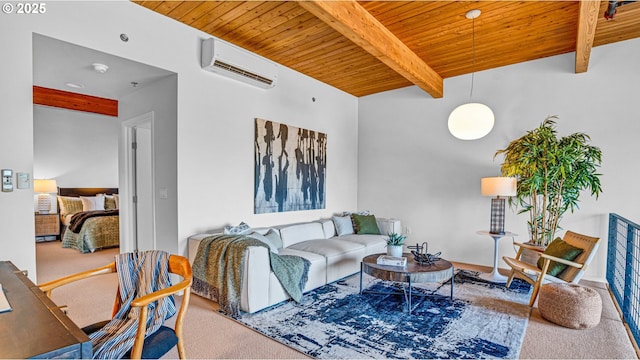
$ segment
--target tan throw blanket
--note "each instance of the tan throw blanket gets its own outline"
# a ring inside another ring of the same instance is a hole
[[[195,293],[217,301],[220,307],[221,311],[231,316],[238,316],[244,266],[244,256],[246,248],[253,246],[269,247],[257,239],[240,235],[214,235],[201,240],[192,268],[193,272],[193,283],[192,288]],[[271,269],[281,283],[283,287],[295,301],[299,301],[306,284],[310,262],[302,257],[287,255],[278,255],[269,251]]]

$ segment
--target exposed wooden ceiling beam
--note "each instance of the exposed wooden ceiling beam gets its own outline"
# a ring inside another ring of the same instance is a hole
[[[587,71],[597,25],[600,5],[600,1],[579,1],[579,14],[576,44],[575,73],[582,73]]]
[[[35,104],[94,113],[117,117],[118,115],[118,101],[116,100],[75,93],[71,92],[41,87],[33,85],[33,104]]]
[[[442,77],[412,51],[372,15],[355,1],[303,1],[298,3],[305,9],[310,12],[398,73],[428,93],[434,98],[443,98],[443,82]]]

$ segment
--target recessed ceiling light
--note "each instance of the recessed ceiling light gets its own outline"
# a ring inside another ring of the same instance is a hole
[[[68,82],[64,84],[68,87],[75,88],[82,88],[86,87],[82,84],[75,83],[69,82]]]
[[[110,68],[107,65],[99,63],[94,63],[92,65],[95,71],[102,74],[108,72],[106,71]]]

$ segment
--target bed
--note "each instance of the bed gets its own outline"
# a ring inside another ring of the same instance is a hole
[[[119,235],[118,188],[59,188],[57,197],[62,233],[62,247],[76,249],[83,253],[93,252],[100,249],[119,246]]]

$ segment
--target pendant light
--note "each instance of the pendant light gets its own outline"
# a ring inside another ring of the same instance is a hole
[[[494,123],[494,115],[491,109],[486,105],[475,102],[470,102],[459,106],[452,111],[448,119],[448,126],[450,133],[458,139],[467,140],[473,140],[481,138],[488,134],[492,130]],[[472,20],[472,55],[473,61],[471,83],[470,100],[472,99],[475,68],[475,19],[481,14],[480,10],[475,9],[466,13],[466,17]]]

